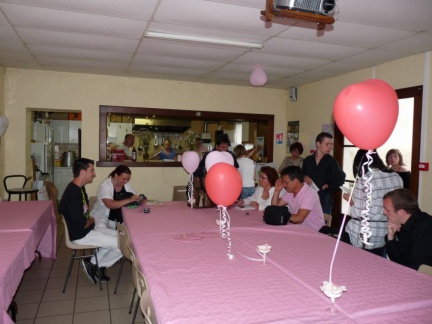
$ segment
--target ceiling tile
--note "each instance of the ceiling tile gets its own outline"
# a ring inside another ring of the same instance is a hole
[[[114,0],[54,0],[14,0],[12,1],[7,1],[16,4],[26,5],[36,7],[56,9],[66,10],[75,12],[79,12],[118,17],[141,19],[146,20],[150,19],[159,0],[120,0],[122,1]]]
[[[141,20],[112,17],[81,13],[50,9],[7,4],[3,3],[0,6],[14,26],[28,28],[40,29],[65,32],[71,33],[99,35],[113,37],[135,39],[141,39],[147,23]],[[44,20],[39,18],[44,16]]]
[[[414,54],[419,52],[426,52],[432,48],[432,34],[420,33],[395,42],[378,47],[377,49],[406,53]],[[432,21],[432,15],[431,18]]]
[[[44,45],[57,47],[73,47],[85,49],[91,49],[115,51],[129,53],[133,53],[138,46],[138,41],[126,39],[89,35],[75,34],[60,32],[21,28],[17,28],[21,36],[26,43],[30,45]]]

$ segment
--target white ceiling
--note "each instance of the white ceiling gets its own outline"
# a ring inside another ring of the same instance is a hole
[[[336,22],[332,25],[327,25],[325,31],[317,31],[315,23],[288,19],[275,18],[272,23],[266,23],[260,13],[265,7],[265,0],[5,0],[0,0],[0,66],[7,67],[41,70],[75,72],[188,81],[220,84],[249,85],[249,76],[256,65],[261,65],[268,75],[267,88],[287,88],[320,80],[432,50],[432,0],[337,0]],[[264,47],[260,49],[247,49],[147,39],[143,37],[145,31],[153,31],[261,43]]]

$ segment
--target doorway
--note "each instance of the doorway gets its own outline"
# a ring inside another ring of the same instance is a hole
[[[420,154],[421,121],[422,105],[422,98],[423,86],[417,86],[396,90],[399,101],[399,114],[397,123],[392,134],[385,144],[377,149],[378,153],[385,163],[386,152],[392,148],[396,148],[400,150],[404,158],[404,162],[411,171],[411,190],[417,198],[418,196],[419,170]],[[335,124],[335,137],[334,156],[341,166],[346,174],[346,181],[344,186],[351,187],[354,182],[354,178],[352,170],[353,159],[358,149],[344,137]],[[347,202],[341,198],[341,193],[335,195],[333,219],[333,224],[339,228],[343,215],[347,207]]]

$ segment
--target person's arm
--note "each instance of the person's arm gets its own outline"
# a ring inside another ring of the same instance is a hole
[[[303,222],[309,214],[310,212],[310,210],[306,209],[299,209],[297,213],[298,214],[291,214],[290,221],[291,222],[297,224],[302,224]]]
[[[281,206],[286,206],[287,204],[287,202],[281,198],[279,198],[280,193],[283,188],[283,183],[281,179],[277,179],[275,185],[275,189],[272,198],[271,203],[272,205]]]
[[[139,197],[138,195],[134,195],[130,197],[131,198],[120,200],[114,200],[111,198],[106,198],[102,199],[102,201],[107,208],[110,209],[117,209],[122,207],[130,203],[139,201]]]

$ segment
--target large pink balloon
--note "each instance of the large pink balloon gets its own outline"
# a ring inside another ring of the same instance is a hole
[[[251,85],[256,86],[262,86],[266,84],[267,80],[267,76],[265,72],[261,66],[257,66],[252,72],[250,76],[250,81]]]
[[[226,163],[216,163],[210,170],[207,174],[205,180],[205,185],[206,191],[212,201],[218,205],[226,206],[230,206],[237,200],[240,195],[242,188],[242,181],[241,176],[237,169],[233,166]]]
[[[381,80],[375,79],[372,79],[348,86],[341,91],[336,98],[333,111],[336,124],[347,139],[359,148],[367,150],[371,149],[375,149],[383,145],[391,135],[398,119],[398,99],[396,94],[392,87],[387,83]]]
[[[194,172],[198,167],[200,160],[198,153],[194,151],[187,151],[183,153],[182,158],[182,165],[186,171],[190,174]]]
[[[234,160],[232,156],[229,152],[224,152],[216,151],[216,150],[211,152],[206,156],[205,165],[207,171],[208,173],[211,168],[211,167],[217,163],[223,162],[232,165],[234,165]]]

